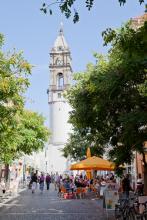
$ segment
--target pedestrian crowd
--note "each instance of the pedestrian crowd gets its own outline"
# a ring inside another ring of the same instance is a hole
[[[35,173],[31,176],[30,184],[29,182],[29,188],[33,189],[32,190],[32,193],[34,193],[37,188],[37,183],[39,183],[39,187],[42,194],[43,192],[45,183],[46,183],[46,187],[48,191],[49,190],[51,181],[51,176],[48,174],[45,176],[42,172],[40,176],[36,176],[38,175]]]
[[[58,182],[58,194],[60,195],[62,192],[62,190],[67,192],[71,192],[73,193],[79,191],[77,192],[81,191],[79,189],[85,194],[87,193],[85,192],[95,192],[96,196],[98,197],[102,197],[105,189],[108,188],[118,189],[118,187],[119,187],[113,174],[111,173],[104,176],[97,176],[94,178],[88,179],[86,175],[77,175],[74,177],[73,175],[69,176],[68,175],[64,178],[61,176],[59,177]]]
[[[136,185],[136,189],[133,189],[132,185],[131,184],[130,175],[126,174],[122,179],[118,181],[118,179],[113,175],[115,174],[111,173],[101,176],[97,176],[94,178],[88,179],[86,175],[78,174],[74,176],[75,175],[60,175],[56,172],[54,175],[53,173],[44,175],[42,172],[40,176],[35,173],[31,176],[31,180],[29,186],[32,190],[32,193],[34,193],[37,187],[38,182],[39,184],[39,188],[42,193],[46,185],[46,189],[49,190],[50,188],[50,183],[54,184],[54,188],[57,192],[58,195],[61,196],[62,192],[73,193],[77,192],[77,190],[82,189],[83,192],[95,192],[96,196],[99,197],[103,197],[104,191],[107,190],[118,190],[116,191],[121,192],[126,196],[124,197],[129,197],[129,192],[132,191],[136,192],[141,195],[143,195],[143,181],[140,174],[139,174]]]

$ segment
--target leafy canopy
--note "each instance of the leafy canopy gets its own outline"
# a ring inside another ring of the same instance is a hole
[[[23,58],[22,52],[16,53],[16,51],[10,52],[4,54],[2,50],[2,46],[4,42],[4,37],[0,33],[0,123],[0,161],[7,163],[19,156],[22,153],[29,154],[33,151],[41,149],[48,136],[48,132],[44,125],[44,121],[43,117],[35,113],[27,111],[24,108],[25,99],[24,95],[30,83],[28,77],[31,73],[32,66]]]
[[[79,136],[88,142],[89,146],[96,146],[100,149],[102,149],[109,153],[109,157],[117,164],[129,163],[133,156],[133,151],[135,150],[143,154],[143,143],[147,138],[147,95],[146,91],[147,69],[147,25],[145,22],[144,26],[137,30],[136,31],[132,29],[130,24],[127,24],[116,31],[110,29],[103,33],[105,44],[111,43],[111,48],[107,57],[96,54],[97,64],[95,65],[89,64],[86,72],[76,75],[77,84],[72,87],[68,92],[67,97],[69,102],[73,109],[70,116],[70,121],[76,131],[71,137],[67,146],[71,148],[76,145],[72,141],[73,135],[75,140],[80,140]],[[74,156],[71,150],[68,153],[72,158]],[[67,153],[67,148],[65,146],[65,152]]]
[[[74,23],[78,22],[80,17],[79,14],[79,13],[76,6],[75,6],[77,1],[75,0],[58,0],[60,1],[56,0],[58,1],[52,1],[52,3],[48,3],[44,2],[42,5],[41,9],[39,9],[45,13],[49,12],[51,16],[53,13],[52,7],[53,5],[57,5],[59,6],[59,10],[64,14],[66,18],[69,18],[73,13],[73,21]],[[93,6],[95,1],[93,0],[86,0],[85,3],[85,7],[90,11]],[[118,0],[118,1],[120,4],[120,6],[125,4],[128,1],[126,0]],[[137,1],[141,4],[144,3],[144,0],[139,0]],[[82,4],[84,4],[83,2]]]

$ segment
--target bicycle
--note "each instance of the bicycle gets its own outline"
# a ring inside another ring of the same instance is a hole
[[[134,205],[134,212],[137,220],[147,220],[147,202],[143,203],[135,202]]]
[[[118,204],[115,205],[115,219],[118,220],[136,220],[135,215],[133,208],[133,205],[131,205],[131,201],[135,199],[133,198],[134,199],[128,198],[124,199],[120,199]]]

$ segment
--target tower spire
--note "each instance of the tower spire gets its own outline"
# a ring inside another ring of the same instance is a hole
[[[63,22],[61,20],[59,33],[61,35],[63,35]]]
[[[53,50],[55,50],[61,52],[61,47],[62,49],[63,50],[69,51],[68,45],[65,39],[63,29],[63,24],[61,21],[60,25],[59,32],[57,37],[55,41]]]

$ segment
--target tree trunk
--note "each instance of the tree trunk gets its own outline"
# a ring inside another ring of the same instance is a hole
[[[147,165],[145,155],[144,153],[143,155],[144,169],[144,195],[146,195],[147,197]]]
[[[144,193],[147,197],[147,164],[145,164],[144,167]]]
[[[5,176],[6,184],[8,182],[9,174],[9,164],[5,164]]]
[[[2,171],[2,166],[0,164],[0,181],[1,183]]]

